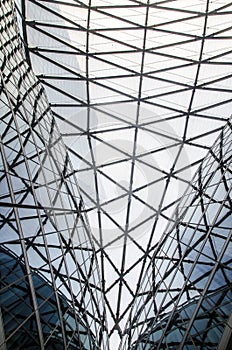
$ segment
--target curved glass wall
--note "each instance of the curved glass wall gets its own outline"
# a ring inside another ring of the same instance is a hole
[[[2,322],[4,326],[4,334],[6,341],[6,349],[41,349],[40,344],[40,336],[38,331],[36,315],[33,311],[34,306],[32,300],[30,287],[26,278],[26,267],[18,256],[15,256],[8,251],[0,249],[1,275],[1,292],[0,296],[1,304],[1,312]],[[71,305],[67,302],[67,298],[60,292],[55,295],[51,281],[45,280],[43,275],[38,271],[34,272],[32,269],[31,275],[37,303],[39,308],[40,324],[44,341],[44,345],[47,350],[53,350],[51,349],[61,350],[65,349],[63,335],[63,331],[60,322],[60,317],[57,304],[62,312],[67,349],[74,350],[101,349],[96,343],[95,336],[91,332],[85,318],[82,314],[83,310],[72,309]]]
[[[160,326],[169,330],[172,308],[170,299],[177,303],[175,287],[163,296],[171,281],[159,288],[159,280],[172,279],[175,268],[185,257],[182,245],[177,256],[161,257],[155,245],[162,235],[167,224],[180,219],[178,212],[175,220],[171,218],[188,185],[196,196],[196,207],[205,208],[204,225],[210,229],[214,224],[207,222],[207,215],[224,205],[220,199],[206,209],[204,200],[199,204],[197,200],[204,197],[198,184],[192,182],[192,176],[226,123],[231,112],[231,11],[232,5],[229,0],[171,0],[157,2],[130,0],[66,0],[16,0],[18,29],[15,25],[14,2],[3,0],[1,4],[1,125],[2,137],[1,156],[2,164],[1,189],[1,241],[4,251],[17,260],[21,267],[25,266],[25,279],[29,286],[35,320],[41,348],[48,346],[47,333],[43,331],[33,276],[39,276],[53,288],[59,315],[57,327],[62,331],[63,348],[68,348],[80,333],[82,347],[107,347],[107,334],[111,337],[112,349],[116,349],[125,330],[125,324],[135,299],[137,303],[141,296],[146,306],[143,314],[138,307],[138,317],[128,327],[128,347],[136,348],[138,340],[149,348],[150,334],[154,334],[155,344],[160,347],[166,335],[157,336]],[[70,310],[75,310],[76,327],[72,335],[66,329],[66,316],[61,305],[67,304]],[[190,288],[186,292],[188,305],[184,301],[179,307],[188,310],[189,305],[200,305],[201,297]],[[183,268],[182,275],[186,277],[196,263],[194,248]],[[155,285],[151,279],[146,280],[146,271],[158,281],[157,298],[145,299]],[[194,228],[200,220],[196,211],[196,217],[188,228],[188,232],[203,232]],[[4,338],[4,332],[0,333],[2,345],[18,332],[16,328]],[[213,239],[219,246],[215,254],[221,249],[221,236],[214,234]],[[154,266],[154,251],[163,262]],[[207,266],[217,265],[216,254]],[[193,207],[191,201],[186,204],[189,214]],[[101,277],[99,275],[96,257],[100,261]],[[183,235],[183,225],[179,225],[178,234]],[[224,182],[226,191],[230,180],[229,176]],[[160,323],[154,319],[159,313],[162,318]],[[180,285],[184,279],[178,273]],[[90,234],[96,243],[93,248]],[[168,262],[171,268],[167,276]]]
[[[0,349],[92,349],[107,348],[105,326],[104,307],[102,299],[102,287],[95,253],[87,220],[75,175],[48,102],[43,88],[29,66],[25,57],[16,21],[13,1],[0,1],[1,18],[1,49],[0,53],[1,71],[0,103],[1,123],[0,184],[1,188],[0,203],[1,282],[0,289],[1,312],[0,323]]]
[[[44,87],[77,175],[103,272],[103,285],[111,331],[121,336],[125,320],[138,290],[143,275],[154,251],[154,246],[160,238],[180,199],[203,158],[216,139],[231,113],[231,1],[183,0],[152,1],[146,0],[68,0],[64,1],[18,0],[19,17],[22,24],[22,33],[28,58],[35,73]]]
[[[182,349],[186,350],[195,349],[229,349],[232,341],[231,323],[232,303],[232,238],[231,165],[232,140],[231,133],[232,126],[230,122],[224,129],[216,143],[202,163],[192,182],[192,187],[187,190],[181,201],[176,214],[170,222],[165,234],[157,247],[133,308],[125,335],[124,349],[142,350],[155,349]]]

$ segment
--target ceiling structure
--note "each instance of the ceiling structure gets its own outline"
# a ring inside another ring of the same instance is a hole
[[[218,135],[231,113],[231,26],[232,3],[228,0],[162,1],[111,0],[63,1],[18,0],[17,5],[27,57],[35,73],[43,84],[54,115],[68,149],[72,164],[78,177],[80,189],[93,233],[101,269],[110,333],[121,336],[126,319],[157,242],[164,231],[166,225],[198,166]]]

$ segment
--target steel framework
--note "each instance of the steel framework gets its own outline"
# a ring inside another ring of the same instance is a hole
[[[1,88],[0,92],[1,112],[1,129],[0,160],[1,166],[0,181],[1,185],[0,208],[0,235],[1,249],[0,253],[1,269],[0,296],[0,349],[89,349],[107,348],[107,338],[104,334],[105,330],[104,308],[99,270],[86,215],[82,213],[82,202],[77,183],[67,152],[52,114],[43,87],[34,75],[25,58],[16,20],[16,15],[12,1],[4,1],[0,3],[1,25],[1,51],[0,55],[1,69]]]
[[[229,44],[231,37],[231,2],[227,0],[211,1],[207,0],[185,1],[181,0],[151,1],[123,0],[119,2],[98,0],[52,0],[16,0],[19,24],[27,62],[45,89],[51,110],[69,153],[73,170],[65,174],[66,179],[77,177],[84,204],[83,211],[88,214],[101,270],[102,287],[108,314],[110,337],[116,332],[122,337],[125,323],[155,250],[156,245],[187,187],[192,186],[192,176],[213,144],[231,114],[231,50]]]
[[[231,132],[232,126],[230,122],[225,128],[209,154],[203,161],[192,181],[192,186],[186,192],[179,204],[174,217],[157,247],[131,312],[127,328],[125,332],[125,339],[120,348],[137,350],[156,349],[230,349],[232,340],[231,320],[232,310],[232,283],[231,274],[232,260],[231,256],[232,248],[232,229],[231,177],[232,141]]]

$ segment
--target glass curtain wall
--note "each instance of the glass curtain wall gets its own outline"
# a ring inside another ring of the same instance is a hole
[[[231,132],[232,126],[229,122],[212,149],[202,163],[192,182],[192,187],[187,190],[178,207],[176,214],[170,222],[165,234],[157,247],[132,310],[129,323],[125,333],[125,341],[121,347],[123,349],[143,350],[154,349],[182,349],[186,350],[201,349],[207,350],[219,349],[230,350],[232,339],[231,323],[232,303],[232,231],[231,174],[232,139]]]
[[[191,182],[192,177],[227,121],[231,113],[231,0],[169,0],[165,1],[135,0],[46,0],[16,0],[27,57],[35,73],[45,88],[50,104],[73,164],[88,215],[102,272],[103,287],[111,336],[121,338],[127,317],[154,249],[186,188]]]
[[[65,147],[50,109],[44,89],[29,67],[20,38],[13,1],[0,2],[1,22],[0,50],[1,73],[0,100],[1,126],[0,181],[1,190],[0,201],[0,238],[1,248],[0,255],[1,271],[0,294],[0,349],[106,349],[107,345],[102,288],[95,252],[92,242],[89,226],[85,213],[77,182]]]

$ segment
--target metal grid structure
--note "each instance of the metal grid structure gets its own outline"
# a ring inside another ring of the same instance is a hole
[[[203,158],[212,145],[231,113],[231,51],[229,43],[231,39],[231,2],[227,0],[162,1],[114,0],[62,0],[58,1],[18,0],[17,4],[27,58],[46,90],[51,107],[62,134],[63,139],[69,150],[70,157],[76,173],[94,237],[100,264],[111,335],[115,332],[121,336],[125,320],[138,290],[144,273],[153,253],[155,244],[159,239],[178,202]]]
[[[0,97],[1,107],[1,151],[0,155],[1,163],[0,184],[1,188],[0,203],[0,235],[1,249],[0,253],[1,271],[0,296],[1,305],[0,312],[0,349],[82,349],[107,349],[107,334],[105,330],[104,308],[99,270],[86,216],[82,213],[83,205],[67,152],[52,114],[43,88],[29,66],[25,57],[16,20],[13,1],[0,1],[1,35],[0,41],[1,83]]]
[[[232,342],[232,329],[231,325],[232,305],[232,205],[231,201],[232,179],[232,138],[231,134],[232,126],[230,122],[223,131],[216,143],[202,163],[192,182],[192,187],[188,189],[182,199],[174,217],[157,247],[131,313],[129,322],[125,334],[126,339],[120,348],[137,350],[154,349],[182,349],[186,350],[195,349],[230,349]]]
[[[14,63],[10,77],[15,76],[14,90],[8,92],[17,95],[27,74],[31,79],[26,91],[32,93],[38,89],[36,100],[24,97],[25,109],[37,111],[39,104],[46,104],[38,113],[38,127],[42,133],[47,132],[43,139],[55,155],[45,153],[49,161],[36,164],[33,157],[33,194],[39,205],[33,203],[34,209],[53,218],[52,224],[60,225],[55,231],[63,232],[64,237],[73,237],[68,241],[74,250],[84,254],[81,284],[89,286],[84,290],[90,303],[96,303],[93,295],[102,289],[107,318],[101,305],[99,313],[90,312],[88,322],[99,323],[100,331],[92,332],[100,341],[105,325],[101,325],[100,314],[109,320],[108,335],[113,338],[112,349],[117,348],[115,334],[123,336],[125,323],[153,255],[156,245],[172,215],[187,186],[192,186],[192,176],[224,126],[231,112],[231,52],[229,44],[230,39],[231,3],[227,0],[166,1],[108,0],[43,0],[16,0],[19,25],[26,61],[16,69]],[[102,285],[97,274],[92,284],[90,275],[96,267],[95,254],[91,245],[84,249],[80,242],[89,241],[87,219],[80,215],[87,212],[95,242],[96,255],[100,262]],[[41,144],[38,132],[33,131],[33,141],[29,146],[39,148]],[[57,249],[50,247],[63,260],[62,256],[71,253],[63,247],[61,251],[57,245]],[[77,228],[81,238],[75,238],[69,228],[79,226],[81,220],[81,225]],[[28,212],[21,221],[24,225],[31,220]],[[76,183],[77,178],[85,208],[81,202]],[[15,145],[21,153],[20,141],[14,136]],[[45,124],[44,115],[50,115],[50,125]],[[49,109],[45,97],[45,93],[38,81],[42,83],[49,101]],[[78,224],[68,222],[73,214]],[[17,51],[17,39],[14,47],[12,40],[12,52]],[[16,75],[25,66],[21,79]],[[69,152],[70,164],[61,137]],[[67,191],[67,184],[74,186],[71,192]],[[32,78],[31,68],[39,80]],[[32,203],[24,201],[27,210]],[[37,169],[40,175],[34,178]],[[25,164],[30,164],[30,157]],[[48,177],[44,177],[45,169]]]

